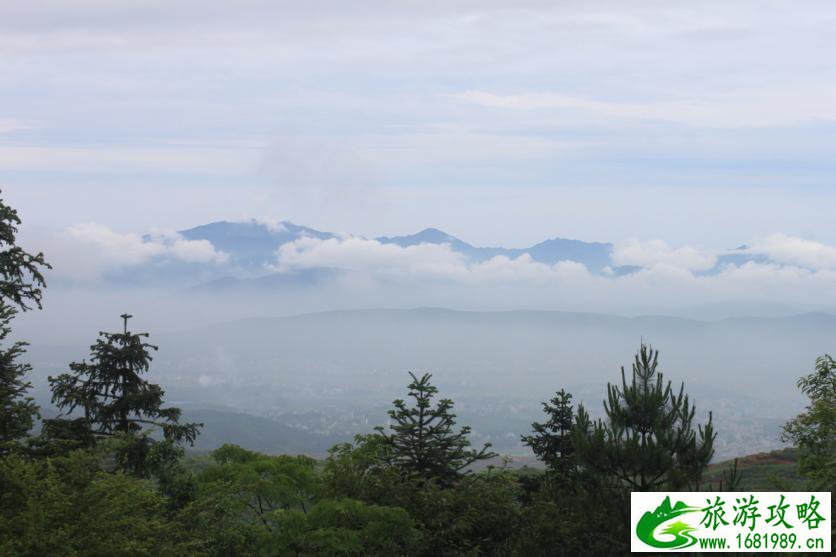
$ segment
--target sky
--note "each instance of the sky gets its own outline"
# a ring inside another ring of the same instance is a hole
[[[526,245],[553,236],[609,241],[637,238],[721,249],[778,233],[836,245],[832,214],[836,201],[836,68],[833,2],[631,2],[359,1],[355,2],[59,0],[32,2],[0,0],[0,188],[32,227],[64,228],[92,222],[125,233],[180,229],[215,220],[257,217],[370,236],[405,233],[433,225],[476,244]]]
[[[631,277],[596,277],[572,261],[546,266],[527,258],[471,263],[444,246],[404,249],[354,237],[322,242],[303,239],[283,247],[265,273],[324,267],[342,269],[354,278],[291,308],[283,298],[275,311],[300,311],[345,306],[436,305],[485,309],[524,307],[602,311],[669,311],[694,305],[748,301],[776,303],[799,310],[836,309],[836,187],[836,66],[835,5],[830,2],[416,2],[146,1],[49,0],[33,3],[0,0],[0,182],[5,200],[21,210],[25,245],[45,252],[55,267],[49,278],[97,287],[107,275],[171,259],[221,269],[229,257],[206,242],[187,242],[174,231],[217,220],[291,221],[318,229],[365,236],[398,235],[434,226],[476,245],[528,246],[555,236],[614,243],[613,264],[642,266],[643,272]],[[744,244],[771,258],[768,264],[729,267],[713,277],[702,276],[725,250]],[[115,312],[116,300],[101,311]]]

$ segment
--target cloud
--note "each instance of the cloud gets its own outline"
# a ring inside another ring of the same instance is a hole
[[[836,269],[836,248],[817,242],[783,234],[774,234],[757,242],[746,251],[750,253],[767,255],[773,261],[785,264],[802,266],[817,270],[828,269]]]
[[[426,244],[404,247],[356,237],[339,239],[335,238],[324,240],[313,238],[304,238],[282,245],[277,252],[278,263],[275,269],[279,271],[324,267],[349,271],[370,273],[376,276],[387,277],[404,277],[419,278],[424,277],[447,278],[459,275],[466,268],[466,261],[463,255],[455,252],[447,245]]]
[[[627,275],[594,275],[580,262],[564,261],[551,265],[535,261],[528,254],[515,258],[500,256],[481,262],[474,262],[451,250],[448,245],[427,244],[404,247],[356,237],[324,240],[306,238],[284,245],[277,253],[276,272],[325,267],[347,271],[347,280],[329,285],[327,295],[346,296],[371,304],[390,303],[394,300],[410,305],[436,304],[457,307],[491,308],[504,307],[534,307],[568,309],[580,311],[632,311],[638,308],[680,308],[691,305],[741,301],[780,303],[800,308],[823,309],[822,301],[836,297],[836,272],[831,269],[811,269],[787,262],[749,262],[725,265],[709,275],[703,272],[714,267],[717,259],[713,253],[687,246],[673,247],[659,240],[644,242],[632,240],[618,244],[615,251],[616,264],[641,265],[641,270]],[[793,257],[798,261],[800,252],[796,250]]]
[[[54,264],[57,272],[78,280],[93,280],[109,269],[145,264],[156,258],[166,258],[189,263],[198,263],[221,264],[228,261],[228,254],[218,251],[208,240],[188,240],[175,233],[161,233],[145,236],[133,233],[119,233],[103,225],[95,223],[82,223],[67,228],[62,235],[62,241],[59,245],[49,244],[46,251],[57,255],[59,259]]]
[[[126,265],[134,265],[143,263],[155,256],[163,254],[164,248],[160,243],[144,241],[140,235],[134,234],[120,234],[103,225],[92,223],[85,223],[73,226],[67,229],[68,236],[80,243],[85,244],[100,252],[113,264],[117,266]]]
[[[662,240],[654,240],[643,242],[636,239],[632,239],[624,242],[617,243],[614,247],[612,255],[613,262],[617,265],[627,265],[648,268],[659,264],[663,264],[690,271],[703,271],[711,269],[716,265],[717,259],[714,254],[704,252],[690,246],[672,247]]]
[[[407,284],[429,280],[439,280],[463,284],[481,283],[486,284],[542,283],[570,279],[587,278],[591,275],[583,264],[572,261],[561,261],[552,265],[535,261],[527,253],[515,258],[498,256],[486,261],[476,262],[470,261],[462,254],[452,250],[448,244],[422,244],[405,247],[357,237],[324,239],[304,238],[283,245],[277,252],[277,265],[272,269],[281,272],[297,269],[324,268],[338,269],[378,279],[399,279]]]
[[[688,126],[722,128],[784,126],[820,121],[836,121],[836,87],[828,85],[803,89],[786,89],[741,91],[690,99],[663,99],[652,102],[628,102],[593,100],[554,92],[545,92],[510,94],[499,94],[483,91],[470,91],[458,94],[457,98],[486,107],[517,110],[573,110],[615,118],[663,121]]]

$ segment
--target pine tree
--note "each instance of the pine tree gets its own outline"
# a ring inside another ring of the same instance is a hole
[[[464,474],[467,467],[478,461],[495,457],[497,453],[489,452],[490,444],[485,444],[481,450],[471,449],[468,435],[471,430],[469,426],[463,426],[458,432],[454,431],[456,414],[452,413],[453,401],[449,399],[441,399],[433,406],[433,399],[439,390],[430,383],[432,375],[428,373],[419,378],[411,372],[412,381],[408,386],[408,396],[414,400],[414,406],[408,408],[404,400],[398,399],[393,402],[395,408],[387,412],[394,423],[390,427],[394,433],[386,435],[382,427],[376,428],[386,443],[389,463],[399,469],[405,477],[437,481],[442,485],[452,485]]]
[[[150,383],[141,376],[148,371],[152,360],[151,352],[158,348],[144,341],[149,333],[134,333],[128,330],[128,320],[133,316],[123,313],[123,331],[116,333],[99,332],[100,337],[91,348],[90,362],[70,363],[70,373],[48,378],[53,392],[52,402],[67,415],[79,409],[84,415],[73,420],[64,419],[46,420],[47,433],[59,438],[73,436],[83,445],[91,445],[104,438],[115,437],[134,439],[136,443],[129,443],[123,455],[126,467],[135,471],[144,465],[152,440],[141,433],[148,428],[160,428],[166,441],[171,443],[194,442],[202,424],[180,423],[181,409],[172,407],[163,408],[164,391],[159,385]]]
[[[657,372],[658,352],[642,344],[633,364],[631,382],[627,382],[625,370],[622,366],[622,387],[608,384],[608,399],[605,403],[606,420],[591,422],[584,408],[579,408],[576,431],[574,438],[581,464],[626,491],[650,491],[662,489],[676,490],[697,485],[713,454],[714,432],[710,413],[708,423],[695,431],[692,427],[695,409],[684,392],[684,382],[677,395],[672,389],[670,382],[664,383],[662,374]]]
[[[43,253],[31,254],[16,245],[16,235],[21,221],[16,210],[7,205],[0,198],[0,454],[9,449],[28,433],[38,415],[38,407],[27,393],[32,384],[24,378],[32,366],[18,362],[19,357],[24,354],[27,343],[18,341],[6,347],[5,342],[11,331],[10,322],[18,312],[32,309],[31,303],[40,308],[42,301],[42,288],[46,286],[42,270],[52,268],[45,262]]]
[[[532,427],[533,431],[532,435],[521,435],[522,442],[531,448],[537,458],[546,464],[549,470],[561,478],[569,479],[575,468],[575,452],[572,434],[575,419],[572,404],[572,395],[561,388],[550,401],[542,403],[544,412],[548,415],[548,419],[545,423],[533,422]]]

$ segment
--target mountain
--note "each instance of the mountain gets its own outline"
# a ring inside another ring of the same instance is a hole
[[[220,221],[180,231],[179,234],[188,240],[207,240],[217,249],[229,255],[231,263],[248,269],[260,268],[269,263],[274,263],[276,250],[286,243],[305,237],[309,237],[326,240],[336,235],[303,226],[299,226],[287,221],[283,221],[275,225],[269,225],[255,221],[243,222]]]
[[[527,248],[476,247],[444,232],[434,228],[427,228],[416,234],[403,236],[375,238],[382,243],[406,247],[424,244],[448,244],[452,250],[463,254],[474,261],[485,261],[497,256],[503,256],[513,259],[527,254],[536,261],[549,264],[567,260],[581,262],[594,272],[599,272],[612,265],[611,254],[613,246],[608,243],[590,243],[571,239],[555,238],[547,240]]]
[[[186,240],[209,242],[214,249],[224,254],[223,261],[197,262],[162,256],[140,264],[121,269],[108,277],[115,283],[126,285],[166,284],[180,288],[207,290],[222,289],[306,288],[347,273],[345,269],[329,268],[277,269],[280,263],[277,252],[283,246],[302,239],[341,240],[349,236],[298,225],[285,220],[272,225],[252,220],[243,222],[219,221],[179,231],[179,235]],[[497,257],[513,259],[529,257],[534,261],[549,265],[564,261],[580,262],[592,273],[610,276],[626,275],[642,270],[637,266],[617,266],[613,260],[613,244],[555,237],[527,247],[476,246],[436,228],[427,228],[414,234],[398,236],[381,236],[373,239],[381,244],[406,248],[421,245],[445,245],[472,263],[485,262]],[[717,274],[729,265],[739,266],[750,262],[769,263],[767,256],[751,253],[749,246],[743,245],[718,255],[716,264],[713,268],[695,273],[699,275]]]
[[[306,237],[325,240],[338,237],[335,233],[321,231],[284,221],[272,226],[254,221],[244,222],[221,221],[180,231],[180,235],[189,240],[205,240],[210,242],[215,248],[228,254],[232,262],[247,267],[261,267],[276,261],[276,251],[283,245]],[[611,264],[612,243],[592,243],[560,238],[553,238],[527,248],[477,247],[435,228],[427,228],[415,234],[400,236],[375,238],[378,242],[406,247],[424,244],[449,245],[452,250],[462,254],[474,261],[485,261],[497,256],[515,258],[527,254],[537,261],[550,264],[565,260],[570,260],[582,263],[592,270],[599,271]]]

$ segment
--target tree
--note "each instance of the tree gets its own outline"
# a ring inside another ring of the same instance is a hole
[[[45,427],[47,433],[60,437],[73,429],[75,435],[83,434],[82,444],[94,444],[101,438],[121,437],[128,441],[119,453],[121,465],[141,475],[148,473],[144,468],[153,441],[146,433],[147,428],[161,428],[165,442],[171,443],[194,442],[202,424],[179,422],[182,410],[173,407],[163,408],[164,391],[159,385],[150,383],[141,376],[149,370],[152,350],[157,350],[156,346],[146,343],[147,333],[134,333],[128,330],[128,320],[133,316],[123,313],[123,331],[116,333],[100,332],[100,337],[91,348],[90,364],[85,361],[70,363],[71,373],[48,378],[53,392],[52,402],[67,415],[80,409],[84,416],[71,420],[66,419],[46,420]]]
[[[575,421],[574,412],[571,401],[572,395],[561,388],[550,401],[542,403],[544,412],[548,415],[548,420],[544,423],[536,422],[532,423],[533,434],[521,436],[522,442],[531,448],[537,458],[544,462],[549,470],[561,478],[568,479],[574,470],[575,466],[575,451],[572,436]]]
[[[605,403],[606,420],[592,422],[584,409],[579,408],[574,440],[582,464],[626,491],[650,491],[662,489],[674,490],[697,485],[713,454],[714,432],[710,413],[708,423],[695,431],[692,426],[695,413],[695,408],[684,393],[684,382],[677,395],[672,389],[670,381],[664,383],[662,374],[657,372],[658,352],[642,344],[633,364],[631,381],[628,385],[625,371],[622,366],[622,387],[608,384],[608,399]]]
[[[214,463],[203,470],[198,477],[200,496],[183,509],[179,516],[187,531],[196,532],[201,541],[199,549],[210,555],[408,555],[420,537],[408,513],[403,509],[371,504],[343,497],[338,500],[325,497],[326,493],[314,459],[303,456],[269,456],[246,450],[234,445],[225,445],[211,454]]]
[[[38,414],[38,407],[27,393],[32,384],[24,378],[32,367],[18,362],[18,358],[24,353],[27,342],[15,342],[6,348],[5,341],[11,331],[10,323],[18,311],[26,311],[32,308],[32,304],[40,308],[42,304],[42,288],[46,286],[43,270],[51,268],[45,261],[42,253],[30,254],[16,244],[16,237],[21,221],[16,210],[6,204],[0,198],[0,455],[29,433]]]
[[[409,554],[430,556],[477,555],[509,555],[511,540],[519,530],[521,510],[517,477],[515,473],[502,469],[491,469],[462,476],[452,485],[433,480],[429,481],[419,476],[405,476],[395,467],[388,464],[390,450],[386,438],[378,434],[356,436],[355,444],[341,444],[332,449],[326,462],[323,477],[326,491],[331,498],[360,500],[367,504],[406,510],[421,533],[421,541],[417,549]]]
[[[77,451],[67,456],[48,459],[33,459],[18,455],[8,455],[0,460],[0,555],[28,556],[61,555],[91,555],[128,556],[149,555],[170,556],[195,554],[177,546],[176,539],[181,536],[165,513],[165,501],[150,482],[121,473],[109,474],[101,471],[99,451]]]
[[[452,413],[453,401],[449,399],[440,399],[433,408],[432,401],[438,390],[430,381],[432,375],[428,373],[419,378],[411,372],[412,381],[408,387],[408,396],[414,400],[414,406],[408,408],[403,399],[396,399],[393,403],[395,408],[387,412],[394,424],[390,426],[394,433],[387,435],[382,426],[375,429],[383,436],[389,448],[388,458],[390,463],[400,470],[404,476],[438,481],[441,485],[451,485],[461,477],[467,467],[478,461],[495,457],[497,453],[489,452],[490,444],[485,444],[481,450],[470,449],[470,442],[467,436],[471,431],[469,426],[463,426],[458,432],[454,431],[456,414]]]
[[[384,556],[413,554],[421,537],[409,515],[404,509],[373,505],[350,499],[317,501],[308,511],[293,510],[272,513],[273,529],[261,545],[260,555],[271,556],[300,555],[310,556],[327,555],[356,556]]]
[[[31,371],[31,365],[18,362],[19,357],[25,353],[26,342],[16,342],[7,347],[3,346],[7,337],[11,331],[10,322],[15,313],[15,309],[0,301],[0,351],[0,454],[5,452],[14,445],[30,431],[38,414],[38,408],[33,399],[26,395],[32,384],[25,379],[26,374]]]
[[[809,478],[815,489],[833,491],[836,486],[836,361],[830,355],[823,355],[816,360],[814,372],[798,380],[798,387],[811,400],[805,411],[784,425],[782,439],[797,445],[801,449],[800,464],[801,473]]]
[[[45,261],[43,253],[39,252],[34,255],[27,252],[16,244],[16,237],[21,220],[16,210],[6,204],[0,199],[0,264],[0,298],[5,305],[9,303],[23,311],[31,309],[30,304],[34,304],[40,309],[42,305],[42,290],[46,285],[42,271],[52,267]]]

